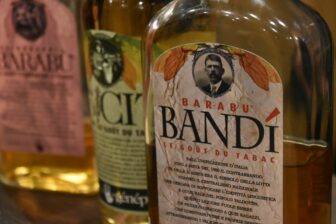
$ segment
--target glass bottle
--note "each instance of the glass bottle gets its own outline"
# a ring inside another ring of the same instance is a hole
[[[146,0],[115,0],[113,1],[102,1],[98,4],[93,3],[93,10],[94,26],[87,23],[86,30],[87,30],[85,43],[87,67],[87,79],[90,91],[90,97],[98,171],[100,182],[101,209],[104,223],[142,224],[148,222],[148,202],[146,176],[145,151],[143,120],[143,95],[141,63],[141,38],[152,13],[153,7],[158,5]]]
[[[1,13],[0,20],[1,24],[0,33],[0,88],[2,92],[0,102],[0,127],[1,131],[0,162],[0,178],[3,183],[13,186],[34,189],[77,193],[92,194],[98,192],[98,184],[93,156],[93,146],[85,77],[82,72],[82,56],[81,39],[79,34],[82,28],[78,22],[80,18],[81,1],[7,0],[0,3]]]
[[[200,0],[196,1],[178,0],[172,2],[150,21],[146,35],[144,63],[145,67],[144,97],[145,101],[145,133],[147,150],[150,218],[152,224],[181,223],[281,223],[287,224],[306,223],[331,224],[332,126],[333,117],[332,96],[332,43],[330,33],[322,18],[313,10],[297,0]],[[225,88],[220,87],[223,83],[227,83]],[[214,87],[214,93],[209,87]]]
[[[151,4],[151,6],[152,10],[151,8],[152,14],[153,14],[158,11],[163,7],[168,4],[171,0],[150,0]]]

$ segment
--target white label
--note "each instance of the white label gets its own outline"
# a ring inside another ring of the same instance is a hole
[[[210,223],[243,223],[264,224],[283,223],[283,145],[282,141],[283,129],[282,107],[283,89],[280,77],[273,67],[263,59],[244,50],[217,44],[190,44],[167,51],[158,58],[154,65],[151,77],[154,105],[155,139],[157,165],[159,213],[161,224]]]

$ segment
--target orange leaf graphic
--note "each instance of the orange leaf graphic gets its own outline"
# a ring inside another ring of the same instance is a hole
[[[268,75],[269,82],[277,83],[281,83],[282,81],[279,75],[276,71],[275,68],[270,65],[270,64],[263,60],[258,60],[262,63],[266,70]]]
[[[269,81],[275,83],[280,83],[282,82],[278,74],[273,70],[272,70],[268,73],[269,75]]]
[[[153,71],[158,72],[162,72],[164,71],[164,67],[167,57],[168,59],[169,54],[163,54],[165,55],[161,55],[156,62],[153,68]]]
[[[263,89],[267,91],[269,90],[269,80],[267,71],[265,67],[259,60],[256,56],[247,52],[240,54],[240,65],[244,68],[245,72],[249,75],[256,84],[258,86]]]
[[[123,74],[123,79],[126,84],[132,89],[135,90],[136,88],[137,78],[136,71],[131,62],[128,58],[123,55],[123,67],[124,65]]]
[[[179,69],[182,67],[186,60],[189,50],[185,50],[181,47],[180,47],[172,50],[168,57],[166,59],[164,65],[164,80],[166,81],[170,80],[175,77]]]

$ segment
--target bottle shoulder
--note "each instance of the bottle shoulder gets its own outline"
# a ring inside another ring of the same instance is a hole
[[[197,31],[202,32],[211,31],[219,33],[227,31],[224,30],[235,30],[237,34],[242,33],[259,32],[279,38],[287,38],[296,36],[309,37],[308,40],[315,36],[319,36],[329,31],[327,26],[317,12],[300,2],[296,1],[281,1],[281,3],[274,1],[269,1],[269,5],[264,1],[241,0],[235,1],[215,1],[211,0],[203,1],[204,0],[192,1],[181,0],[179,1],[174,1],[169,4],[153,17],[148,27],[148,34],[167,29],[173,31],[172,28],[178,26],[178,32],[182,32]],[[174,36],[174,31],[169,34]]]
[[[179,1],[173,1],[153,17],[147,28],[146,39],[146,46],[159,45],[163,51],[173,47],[190,43],[198,43],[211,42],[223,44],[243,49],[254,53],[266,59],[280,70],[290,64],[294,54],[302,49],[299,45],[304,45],[308,50],[312,57],[319,57],[319,55],[315,56],[316,52],[322,52],[323,57],[330,53],[332,46],[331,36],[328,28],[321,17],[314,11],[299,1],[267,1],[273,4],[257,4],[264,1],[241,0],[229,1],[215,1],[211,0],[205,1],[201,0],[195,1],[189,1],[181,0]]]

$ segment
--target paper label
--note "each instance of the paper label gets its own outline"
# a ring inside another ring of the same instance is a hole
[[[82,102],[77,35],[77,27],[75,17],[69,9],[59,1],[35,0],[6,0],[0,2],[1,13],[0,18],[1,23],[0,30],[0,119],[1,149],[9,151],[20,151],[62,155],[84,155],[84,134]]]
[[[89,31],[88,36],[87,54],[89,58],[90,69],[88,75],[94,132],[98,172],[100,180],[100,194],[103,201],[115,208],[126,210],[132,212],[146,212],[148,207],[148,203],[146,177],[146,167],[143,116],[143,96],[140,47],[140,38],[129,37],[106,31]]]
[[[185,45],[166,51],[155,61],[151,74],[151,83],[153,91],[156,155],[158,186],[159,216],[161,224],[212,223],[241,223],[268,224],[283,223],[283,144],[282,140],[283,130],[282,106],[283,102],[283,88],[280,77],[275,69],[266,61],[260,57],[244,50],[214,43],[202,43]]]

